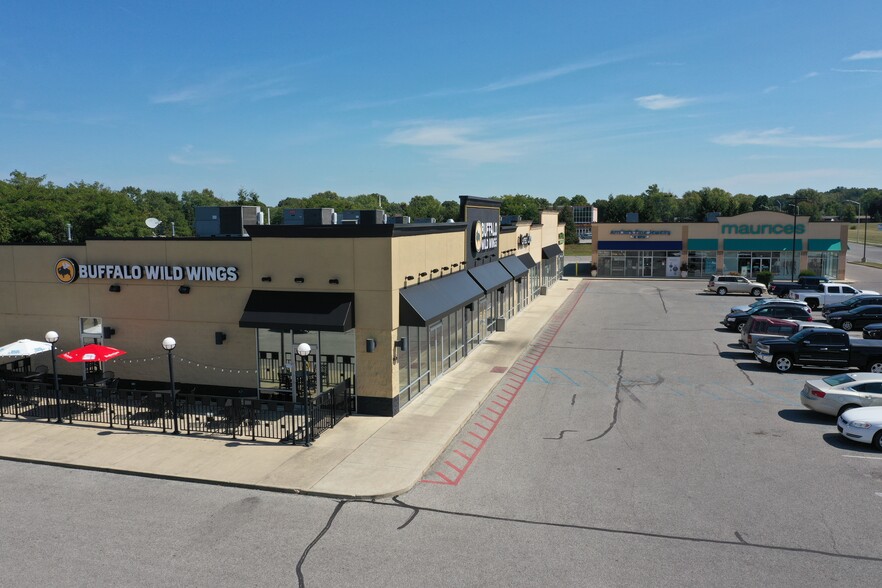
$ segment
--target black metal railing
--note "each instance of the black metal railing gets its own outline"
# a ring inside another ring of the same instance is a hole
[[[230,436],[235,439],[271,439],[287,443],[308,445],[322,433],[350,414],[350,381],[346,380],[326,392],[295,402],[245,398],[233,398],[192,394],[176,394],[178,429],[184,434],[204,434]],[[0,418],[58,420],[132,429],[146,428],[169,432],[175,429],[172,397],[169,391],[117,390],[115,386],[99,387],[76,385],[60,385],[57,401],[53,384],[0,379]]]

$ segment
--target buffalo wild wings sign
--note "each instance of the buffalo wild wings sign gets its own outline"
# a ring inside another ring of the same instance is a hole
[[[80,279],[91,279],[165,281],[182,281],[233,282],[238,280],[238,268],[234,266],[180,266],[146,265],[90,264],[80,264],[71,258],[60,258],[55,265],[55,276],[60,282],[68,284]]]

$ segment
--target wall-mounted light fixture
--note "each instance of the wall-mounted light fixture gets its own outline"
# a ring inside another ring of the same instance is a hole
[[[109,291],[117,293],[121,291],[121,286],[118,284],[113,284],[109,286]]]
[[[403,337],[395,341],[395,347],[399,349],[405,353],[408,349],[408,341],[406,337]]]
[[[305,278],[301,276],[298,276],[294,278],[294,282],[300,284],[304,283],[305,282]]]
[[[448,266],[443,266],[441,269],[444,271],[446,271],[450,269],[450,267]]]
[[[110,339],[116,332],[114,328],[108,327],[103,327],[102,332],[103,338],[106,339]]]
[[[408,275],[404,278],[409,281],[410,281],[415,279],[416,278],[412,275]]]
[[[215,344],[218,345],[222,345],[223,343],[226,339],[226,334],[223,332],[215,332]]]
[[[451,266],[452,267],[456,268],[457,267],[461,264],[458,263],[452,263]]]
[[[428,275],[427,272],[420,272],[419,275],[420,277],[424,277]]]
[[[339,284],[339,279],[337,278],[332,278],[328,280],[329,285],[330,284],[335,284],[333,285]]]
[[[178,290],[180,294],[189,294],[191,289],[191,287],[187,285],[181,285]]]
[[[376,347],[376,340],[372,338],[368,338],[367,340],[366,338],[366,352],[368,353],[372,353],[375,351]]]
[[[431,271],[432,274],[435,274],[439,272],[440,270],[437,268],[433,268]]]
[[[265,276],[261,277],[261,279],[262,282],[270,282],[272,281],[272,277],[270,276]]]

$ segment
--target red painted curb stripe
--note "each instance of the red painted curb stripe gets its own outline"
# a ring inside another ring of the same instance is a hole
[[[507,405],[503,405],[495,400],[491,401],[502,407],[502,411],[490,429],[477,422],[472,424],[488,432],[483,438],[471,430],[469,434],[480,440],[471,457],[467,459],[462,469],[456,467],[448,460],[443,463],[458,473],[451,479],[438,471],[434,473],[444,481],[423,479],[421,482],[457,486],[476,459],[503,417],[526,381],[522,376],[510,373],[508,380],[520,380],[510,398]],[[554,319],[545,327],[544,336],[539,341],[547,341],[534,360],[529,372],[530,374],[542,358],[551,342],[555,339],[560,329],[569,317],[578,304],[588,285],[588,282],[582,282],[576,290],[577,294],[574,300],[570,303],[565,315],[559,320]]]

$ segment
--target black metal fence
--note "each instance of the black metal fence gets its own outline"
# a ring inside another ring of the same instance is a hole
[[[350,413],[350,391],[346,381],[324,393],[298,402],[289,402],[251,398],[232,398],[194,394],[177,394],[175,408],[170,391],[117,390],[113,386],[105,388],[75,385],[60,385],[57,398],[53,384],[0,379],[0,418],[31,419],[95,424],[130,429],[155,429],[173,433],[177,414],[177,429],[182,433],[230,436],[234,439],[270,439],[288,443],[308,445]]]

